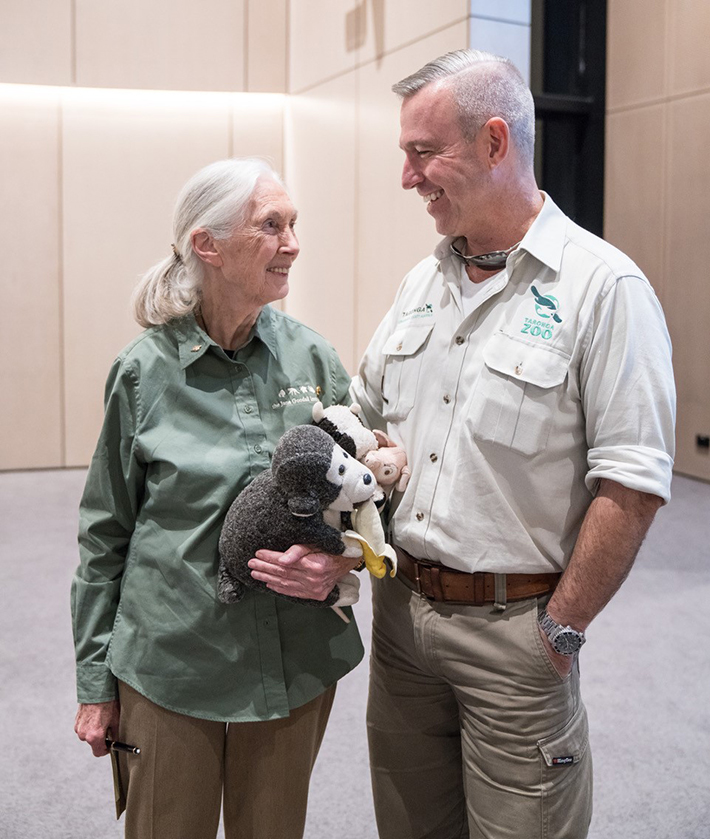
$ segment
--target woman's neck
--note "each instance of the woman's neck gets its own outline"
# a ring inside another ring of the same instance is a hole
[[[225,350],[238,350],[246,344],[252,329],[261,311],[261,307],[245,312],[243,307],[231,305],[229,300],[214,301],[209,299],[203,299],[200,308],[196,313],[197,322],[213,341]]]

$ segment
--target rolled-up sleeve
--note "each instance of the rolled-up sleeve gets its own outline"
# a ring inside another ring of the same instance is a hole
[[[624,276],[614,280],[598,302],[590,328],[590,337],[580,368],[580,384],[586,419],[586,431],[589,448],[586,486],[594,493],[600,479],[611,480],[638,491],[653,494],[667,502],[669,498],[674,454],[675,390],[671,357],[671,344],[661,307],[650,285],[642,277]]]
[[[81,501],[79,539],[80,563],[73,580],[71,590],[72,621],[77,665],[77,695],[79,703],[95,703],[113,700],[116,695],[116,681],[105,662],[119,602],[121,581],[143,491],[145,470],[135,451],[135,436],[140,413],[137,385],[134,375],[118,359],[112,367],[106,387],[104,424],[89,469],[85,490]]]

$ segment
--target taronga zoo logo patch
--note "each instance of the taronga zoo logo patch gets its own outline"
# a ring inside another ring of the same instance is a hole
[[[524,324],[521,333],[548,340],[552,337],[555,324],[559,324],[563,321],[559,314],[559,301],[552,295],[542,295],[534,285],[531,285],[531,292],[535,300],[535,312],[538,318],[524,318]]]

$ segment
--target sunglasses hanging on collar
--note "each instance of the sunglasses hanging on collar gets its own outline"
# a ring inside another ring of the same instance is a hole
[[[486,271],[496,271],[501,270],[506,266],[507,257],[518,247],[520,241],[507,250],[500,250],[472,256],[466,256],[458,249],[454,243],[449,244],[451,251],[454,256],[466,265],[479,268]]]

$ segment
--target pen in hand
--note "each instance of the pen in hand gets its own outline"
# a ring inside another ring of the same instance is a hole
[[[139,747],[120,742],[121,741],[115,741],[107,737],[105,740],[106,746],[109,750],[119,751],[139,755],[141,751]]]

